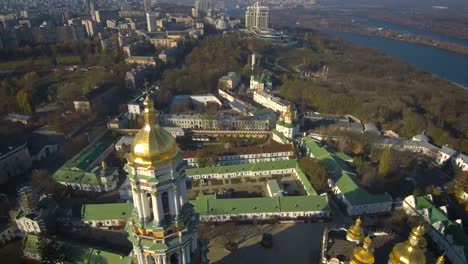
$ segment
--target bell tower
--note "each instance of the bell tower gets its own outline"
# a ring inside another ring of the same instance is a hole
[[[131,147],[131,151],[127,156],[127,162],[124,168],[131,183],[134,209],[126,228],[130,235],[130,240],[133,244],[133,250],[132,254],[136,262],[140,264],[154,263],[159,264],[191,264],[197,248],[197,241],[196,232],[197,222],[194,212],[187,204],[185,165],[181,152],[172,136],[158,125],[153,101],[148,97],[144,101],[145,108],[144,113],[145,125],[136,135]]]

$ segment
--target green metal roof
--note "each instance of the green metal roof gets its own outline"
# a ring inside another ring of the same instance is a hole
[[[110,204],[84,204],[82,207],[82,220],[86,221],[95,220],[101,220],[126,219],[130,216],[133,209],[133,203],[112,203]]]
[[[61,241],[64,245],[65,252],[67,259],[70,263],[85,264],[129,264],[129,258],[127,255],[114,253],[84,246],[79,244],[66,241]],[[39,237],[35,235],[28,234],[25,239],[25,245],[24,249],[28,252],[35,253],[39,253],[38,241]]]
[[[298,123],[292,122],[293,123],[288,123],[284,121],[278,120],[276,124],[284,127],[291,128],[295,127],[297,124]]]
[[[280,138],[282,143],[284,144],[288,143],[288,139],[284,136],[285,135],[281,133],[274,129],[273,128],[272,133],[276,135]]]
[[[392,200],[391,196],[387,193],[381,194],[372,194],[359,185],[359,181],[352,175],[348,171],[341,157],[346,158],[343,154],[330,153],[326,148],[319,146],[312,138],[301,138],[307,148],[314,157],[322,162],[335,183],[350,204],[355,205],[374,203],[391,202]]]
[[[307,148],[310,152],[315,158],[319,158],[322,156],[329,154],[329,152],[324,148],[320,146],[319,146],[317,142],[311,138],[306,137],[301,139],[304,143]]]
[[[420,196],[415,198],[416,208],[418,210],[424,209],[426,208],[430,208],[434,207],[431,197],[428,195],[424,195],[426,196]]]
[[[256,198],[221,199],[214,199],[192,200],[189,202],[193,205],[196,212],[202,215],[213,215],[236,214],[259,213],[269,213],[292,212],[319,211],[329,211],[327,196],[288,196],[286,197]]]

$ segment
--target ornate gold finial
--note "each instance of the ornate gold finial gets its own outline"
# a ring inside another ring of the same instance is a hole
[[[156,114],[154,107],[154,103],[152,99],[151,99],[149,95],[147,95],[145,101],[144,99],[144,103],[145,111],[144,109],[145,126],[145,130],[148,126],[148,130],[149,129],[155,124]]]
[[[371,249],[372,240],[368,235],[364,240],[363,246],[361,247],[357,247],[353,250],[353,254],[351,259],[350,264],[371,264],[375,263],[375,259],[373,253]]]
[[[406,242],[397,243],[394,247],[392,251],[389,256],[389,264],[426,264],[425,250],[422,246],[423,242],[420,246],[420,241],[423,237],[425,232],[425,228],[424,223],[413,228],[409,237]]]
[[[363,239],[364,237],[364,233],[362,228],[361,227],[361,221],[360,217],[358,217],[355,222],[355,224],[350,227],[347,232],[346,239],[349,241],[354,242],[359,244]]]
[[[436,264],[444,264],[445,262],[445,260],[444,255],[440,255],[442,256],[439,256],[436,262]]]

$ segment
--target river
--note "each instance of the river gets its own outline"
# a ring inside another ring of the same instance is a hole
[[[433,32],[429,30],[422,29],[410,27],[405,26],[393,23],[383,21],[371,19],[361,20],[360,22],[370,27],[387,29],[401,33],[409,34],[414,35],[418,35],[430,38],[434,40],[442,41],[456,44],[468,47],[468,39],[463,39],[439,33]]]
[[[440,77],[468,88],[468,56],[424,45],[391,39],[374,36],[365,36],[347,32],[325,32],[340,39],[345,40],[357,45],[380,49],[389,55],[403,60],[421,69],[434,74]]]

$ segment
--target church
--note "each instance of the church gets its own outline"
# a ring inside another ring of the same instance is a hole
[[[145,109],[144,113],[145,125],[136,135],[131,146],[131,151],[126,155],[127,162],[124,167],[131,185],[133,202],[135,207],[127,225],[127,230],[129,234],[129,239],[133,245],[131,256],[136,263],[175,264],[182,264],[193,263],[198,248],[198,242],[196,233],[197,221],[196,215],[188,204],[186,186],[185,164],[181,152],[172,136],[158,125],[153,101],[149,97],[144,100]]]

